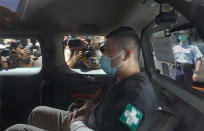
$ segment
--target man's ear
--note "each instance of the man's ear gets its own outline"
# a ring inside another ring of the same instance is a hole
[[[124,51],[124,55],[125,53],[123,60],[124,61],[128,59],[132,56],[133,52],[132,49],[128,49]]]

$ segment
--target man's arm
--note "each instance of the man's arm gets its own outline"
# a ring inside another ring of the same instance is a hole
[[[70,59],[71,57],[71,52],[69,48],[67,47],[65,47],[64,54],[66,64]]]
[[[71,50],[69,55],[68,53],[69,57],[71,57],[69,60],[68,59],[67,64],[69,67],[73,67],[78,59],[80,59],[83,55],[82,51],[74,51],[74,53],[73,57],[72,57],[71,56]]]
[[[72,131],[95,131],[89,128],[81,121],[76,121],[72,123],[71,122],[70,129]]]
[[[193,80],[194,82],[198,80],[198,74],[197,73],[199,72],[202,62],[201,56],[202,58],[203,56],[199,48],[197,47],[199,46],[193,46],[193,51],[194,59],[198,60],[197,61],[195,67],[194,73],[193,76]]]
[[[74,122],[75,120],[78,121],[83,121],[84,117],[91,109],[100,99],[102,91],[102,89],[101,89],[96,92],[96,93],[91,99],[86,101],[84,105],[79,109],[78,110],[76,109],[69,115],[68,124],[68,125],[72,126],[70,124]]]
[[[86,101],[84,105],[78,110],[73,112],[73,117],[71,117],[69,121],[70,121],[71,125],[70,123],[70,130],[73,131],[95,131],[91,129],[86,126],[80,118],[78,119],[80,120],[77,120],[80,115],[84,115],[80,113],[87,113],[100,99],[102,92],[101,88],[100,91],[99,89],[96,93],[90,100]]]
[[[96,93],[90,100],[86,101],[84,105],[82,106],[89,109],[95,105],[100,99],[102,91],[100,88]]]
[[[7,61],[3,61],[2,64],[2,68],[7,69],[8,67],[8,62]]]
[[[100,90],[98,90],[94,96],[89,100],[87,100],[83,106],[79,109],[75,111],[74,112],[73,116],[74,118],[78,118],[79,116],[83,116],[89,112],[94,105],[96,105],[96,104],[100,99],[102,90],[101,92],[101,88]]]
[[[70,49],[66,49],[64,56],[65,54],[65,60],[67,64],[69,67],[73,67],[76,62],[76,61],[77,60],[72,57],[71,59],[71,50]]]
[[[202,59],[200,58],[198,58],[197,61],[195,68],[195,72],[198,72],[200,70],[202,63]]]
[[[99,69],[99,66],[97,64],[86,61],[83,61],[83,62],[88,69]]]
[[[197,58],[197,60],[194,72],[193,77],[193,81],[198,81],[198,74],[197,74],[199,71],[201,67],[202,63],[202,59],[201,58]]]

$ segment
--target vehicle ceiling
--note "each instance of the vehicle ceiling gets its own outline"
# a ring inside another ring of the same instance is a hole
[[[136,28],[139,32],[149,23],[154,20],[159,11],[159,6],[152,1],[154,0],[127,0],[129,1],[121,0],[22,0],[21,5],[17,11],[17,12],[20,17],[21,21],[20,28],[23,29],[49,29],[61,31],[69,33],[69,32],[74,33],[94,33],[98,34],[99,33],[103,34],[120,25],[131,25]]]

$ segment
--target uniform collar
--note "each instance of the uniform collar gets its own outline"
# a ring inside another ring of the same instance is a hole
[[[118,84],[124,83],[125,82],[129,80],[141,78],[147,78],[146,72],[145,71],[141,71],[143,72],[140,72],[131,76],[128,77],[124,79],[117,83]],[[113,79],[116,80],[116,77]]]
[[[184,46],[189,44],[189,41],[187,41],[187,43],[186,41],[183,45],[181,41],[179,44],[179,45]]]

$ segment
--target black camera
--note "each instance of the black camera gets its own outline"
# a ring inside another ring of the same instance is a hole
[[[82,47],[83,56],[87,58],[91,57],[92,55],[92,50],[87,47],[83,48]]]
[[[78,50],[83,52],[83,56],[87,58],[91,57],[93,53],[92,52],[92,51],[88,45],[84,45],[80,39],[75,38],[71,38],[68,42],[68,45],[70,49]],[[89,42],[88,40],[87,42]]]
[[[10,56],[12,53],[9,48],[5,48],[0,51],[1,56],[6,57]]]

